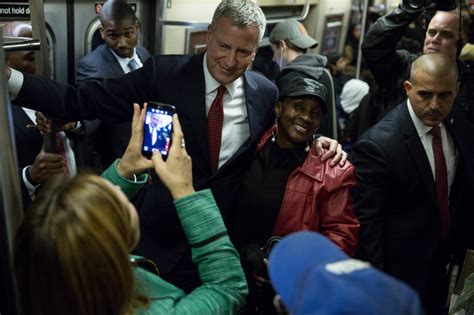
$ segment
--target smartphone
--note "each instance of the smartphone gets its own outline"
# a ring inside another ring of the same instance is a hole
[[[158,102],[148,101],[146,116],[145,118],[143,132],[143,137],[142,154],[149,159],[154,151],[159,151],[164,159],[166,158],[171,144],[172,122],[172,117],[175,112],[175,106]]]

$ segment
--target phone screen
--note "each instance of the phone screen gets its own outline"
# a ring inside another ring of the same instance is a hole
[[[154,151],[159,151],[163,157],[167,156],[171,142],[172,122],[172,117],[175,111],[174,106],[155,102],[148,102],[147,110],[144,125],[144,133],[142,150],[142,154],[145,156],[150,157]]]

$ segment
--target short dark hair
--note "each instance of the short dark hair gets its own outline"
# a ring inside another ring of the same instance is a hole
[[[100,19],[102,26],[107,21],[112,21],[129,20],[134,23],[138,21],[138,20],[132,7],[127,3],[123,1],[107,1],[103,6],[100,13]]]

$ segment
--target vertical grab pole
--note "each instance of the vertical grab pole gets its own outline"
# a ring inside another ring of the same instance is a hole
[[[43,0],[29,0],[30,16],[33,34],[33,38],[39,40],[41,44],[40,50],[35,52],[35,57],[37,70],[37,74],[46,77],[50,77],[50,70],[48,54],[48,44],[46,34],[46,27],[44,13],[44,5]]]
[[[46,26],[44,12],[44,0],[29,0],[30,16],[33,34],[33,38],[39,40],[41,44],[40,50],[35,52],[35,61],[37,70],[37,74],[49,78],[50,76],[50,70],[48,54],[49,48],[46,33]],[[45,152],[56,152],[56,142],[53,134],[43,133],[44,148]]]
[[[20,308],[17,298],[15,280],[12,269],[13,245],[15,232],[21,221],[23,216],[22,196],[21,191],[18,173],[18,166],[14,139],[12,131],[14,129],[10,105],[7,83],[5,77],[5,54],[3,48],[0,51],[0,149],[0,189],[0,215],[0,234],[0,241],[4,243],[1,247],[0,259],[2,259],[1,265],[6,272],[4,279],[7,303],[6,304],[9,310],[5,311],[9,314],[20,314]],[[3,39],[0,35],[0,47],[3,47]]]
[[[369,0],[364,0],[364,7],[361,25],[361,33],[359,41],[358,50],[358,56],[356,66],[356,79],[360,79],[361,70],[362,56],[362,50],[361,52],[363,42],[365,37],[367,21],[368,9]]]

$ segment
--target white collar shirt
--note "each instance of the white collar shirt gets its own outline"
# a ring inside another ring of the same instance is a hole
[[[454,142],[451,136],[447,131],[443,122],[439,124],[441,131],[441,136],[443,151],[446,163],[448,179],[448,192],[450,192],[452,184],[453,183],[458,161],[458,153]],[[409,99],[408,98],[407,103],[410,116],[414,124],[428,158],[434,179],[435,181],[435,165],[434,156],[432,148],[432,141],[433,137],[430,133],[432,127],[424,125],[420,118],[416,114],[413,109]]]
[[[122,69],[125,74],[131,72],[131,70],[128,66],[128,63],[133,59],[137,62],[138,66],[138,68],[140,68],[144,65],[143,64],[137,54],[136,49],[135,47],[131,58],[123,58],[117,55],[113,50],[109,48],[109,49],[112,53],[118,62]]]
[[[239,77],[238,79],[229,84],[225,85],[227,90],[223,97],[224,120],[222,134],[218,168],[222,167],[236,152],[245,142],[250,137],[250,131],[248,121],[248,117],[245,94],[244,81],[243,77]],[[206,60],[207,52],[203,60],[203,65],[205,84],[206,118],[213,102],[217,94],[217,89],[221,84],[213,78],[208,69]]]

